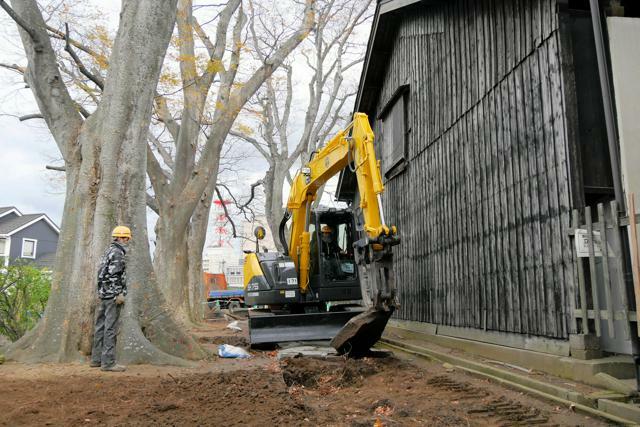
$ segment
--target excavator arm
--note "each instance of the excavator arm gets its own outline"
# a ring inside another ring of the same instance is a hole
[[[381,200],[384,189],[380,172],[380,161],[376,159],[373,134],[366,113],[356,113],[351,124],[345,129],[339,132],[303,166],[293,180],[285,216],[281,225],[281,240],[284,233],[284,225],[288,219],[292,218],[288,243],[282,242],[292,259],[299,274],[299,286],[301,294],[309,291],[310,237],[309,227],[311,207],[319,188],[331,178],[347,167],[353,170],[357,179],[362,226],[360,239],[355,243],[356,259],[360,273],[363,301],[370,310],[353,318],[333,340],[332,345],[342,352],[352,352],[359,348],[368,348],[379,339],[389,317],[397,305],[391,247],[399,243],[399,237],[395,226],[388,226],[385,222]]]

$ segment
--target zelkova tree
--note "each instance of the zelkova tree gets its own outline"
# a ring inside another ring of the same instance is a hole
[[[210,208],[217,180],[222,149],[233,124],[244,105],[311,31],[314,26],[314,0],[305,0],[301,10],[289,7],[290,20],[300,22],[294,30],[267,16],[258,16],[251,1],[245,4],[240,0],[230,0],[217,11],[214,35],[210,37],[194,15],[192,0],[180,0],[178,4],[177,26],[178,30],[177,44],[182,96],[178,102],[179,108],[172,108],[172,99],[156,97],[155,109],[158,120],[166,130],[162,136],[150,134],[147,161],[147,172],[154,192],[149,195],[149,204],[159,216],[156,226],[156,246],[154,256],[154,267],[164,294],[185,322],[198,320],[193,307],[199,305],[202,276],[202,256]],[[247,44],[248,26],[255,28],[257,20],[271,31],[282,30],[270,38],[270,50],[257,59],[250,52],[267,47]],[[202,45],[208,57],[202,62],[196,49]],[[271,5],[277,9],[278,1]]]
[[[363,61],[364,46],[356,40],[357,29],[369,21],[369,8],[372,0],[320,0],[317,6],[317,26],[313,34],[298,48],[304,63],[290,61],[282,67],[282,72],[269,78],[247,108],[244,123],[234,127],[230,134],[252,145],[268,163],[268,168],[262,181],[265,195],[264,210],[269,227],[276,237],[284,213],[283,187],[286,180],[291,182],[291,170],[298,161],[305,162],[316,148],[326,140],[349,112],[345,112],[345,104],[356,93],[347,76]],[[294,79],[305,75],[309,77],[306,103],[299,100],[300,90]],[[274,243],[282,250],[280,241],[276,238]],[[259,34],[252,30],[252,38],[257,39]],[[265,56],[265,51],[258,50],[258,55]]]
[[[118,346],[119,360],[128,363],[183,363],[179,357],[198,358],[203,356],[201,349],[176,321],[158,288],[151,262],[146,229],[146,142],[154,95],[163,60],[175,22],[177,0],[123,0],[119,25],[104,81],[98,80],[104,89],[94,111],[90,112],[78,105],[63,80],[43,17],[36,0],[13,0],[11,9],[3,0],[0,4],[18,25],[27,62],[24,77],[64,160],[66,195],[51,294],[44,316],[35,328],[9,348],[7,355],[11,358],[24,361],[74,361],[89,353],[95,302],[95,279],[99,257],[109,242],[111,228],[118,223],[130,225],[135,236],[130,249],[128,269],[129,296],[124,308]]]

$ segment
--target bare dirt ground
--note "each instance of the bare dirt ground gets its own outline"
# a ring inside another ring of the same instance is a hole
[[[394,357],[375,357],[356,360],[299,358],[277,361],[275,352],[262,351],[247,360],[220,359],[216,357],[191,368],[132,366],[124,373],[107,373],[81,365],[26,365],[11,363],[0,365],[0,426],[29,425],[222,425],[233,426],[245,425],[414,426],[425,426],[608,425],[601,421],[500,386],[433,363]],[[194,331],[204,345],[213,351],[219,343],[242,344],[246,342],[243,335],[224,328],[226,321],[213,322]]]

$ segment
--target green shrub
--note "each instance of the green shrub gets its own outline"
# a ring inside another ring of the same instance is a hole
[[[45,310],[51,287],[51,277],[49,272],[29,264],[18,264],[0,269],[0,334],[4,335],[12,341],[16,341],[37,323]]]

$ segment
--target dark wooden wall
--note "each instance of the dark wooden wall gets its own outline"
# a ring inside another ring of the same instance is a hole
[[[569,227],[570,204],[567,142],[560,53],[559,22],[556,0],[453,0],[437,6],[404,8],[398,17],[400,21],[376,107],[378,113],[399,86],[409,84],[408,105],[407,168],[386,183],[385,206],[387,219],[398,226],[403,240],[396,253],[398,261],[398,281],[401,306],[397,314],[398,318],[448,325],[562,338],[568,337],[568,285],[573,279],[572,255],[566,231]],[[379,131],[379,121],[372,117],[374,132]]]

